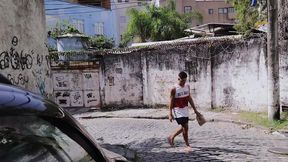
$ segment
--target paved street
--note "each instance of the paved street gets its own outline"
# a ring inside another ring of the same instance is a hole
[[[146,119],[124,118],[103,118],[78,119],[94,137],[101,144],[120,145],[124,145],[131,149],[136,151],[138,157],[137,161],[153,162],[184,161],[255,161],[284,161],[288,162],[288,156],[274,154],[267,151],[270,147],[284,147],[288,146],[288,142],[287,137],[283,137],[266,133],[264,130],[258,128],[250,127],[243,128],[241,125],[227,122],[210,122],[201,127],[197,125],[194,121],[189,121],[189,138],[190,143],[193,148],[193,151],[188,153],[184,151],[184,143],[182,136],[178,136],[175,140],[176,147],[170,147],[167,142],[168,135],[175,130],[178,126],[175,122],[171,123],[166,119]]]

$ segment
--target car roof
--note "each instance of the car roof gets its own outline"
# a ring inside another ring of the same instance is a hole
[[[63,109],[53,102],[39,95],[32,92],[19,87],[7,84],[4,84],[0,83],[0,116],[7,115],[34,115],[51,117],[58,118],[63,118],[65,115]]]

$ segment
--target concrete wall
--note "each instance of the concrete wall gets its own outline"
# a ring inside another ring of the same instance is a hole
[[[45,44],[46,34],[45,29],[45,25],[44,4],[43,0],[11,0],[7,1],[1,1],[0,6],[0,20],[1,18],[0,27],[0,65],[1,73],[15,84],[46,96],[50,96],[52,93],[52,88],[50,76],[48,57],[48,50]]]
[[[210,63],[209,59],[202,59],[205,58],[209,58],[207,51],[207,47],[205,50],[205,44],[202,52],[196,49],[197,44],[185,44],[177,47],[173,46],[155,50],[146,53],[142,59],[145,64],[143,68],[144,80],[144,103],[148,105],[156,105],[154,104],[167,105],[169,102],[171,88],[178,82],[178,72],[185,70],[188,74],[188,82],[191,88],[191,94],[195,101],[195,104],[206,108],[210,107],[211,103],[210,95],[211,79],[209,74],[210,72]]]
[[[63,107],[74,107],[99,108],[101,103],[100,102],[99,87],[100,89],[99,82],[99,71],[97,70],[93,70],[89,69],[91,70],[78,70],[58,71],[53,73],[54,94],[56,103]]]
[[[104,77],[108,77],[119,76],[114,68],[123,68],[122,59],[131,59],[137,57],[134,61],[127,62],[127,66],[133,66],[137,65],[137,72],[142,75],[143,81],[124,79],[117,80],[117,86],[111,87],[105,91],[105,95],[109,94],[110,97],[105,96],[105,103],[110,103],[111,101],[120,100],[119,96],[126,96],[127,94],[123,90],[121,81],[125,80],[125,84],[135,84],[138,88],[133,89],[137,91],[140,97],[143,92],[143,105],[167,105],[169,102],[169,94],[171,89],[177,82],[177,74],[183,70],[187,72],[189,76],[188,81],[191,87],[191,93],[197,106],[204,109],[222,107],[232,109],[236,109],[256,111],[265,111],[267,106],[267,68],[265,60],[266,56],[265,45],[261,39],[253,39],[246,41],[239,39],[219,39],[214,40],[204,40],[194,41],[177,44],[170,43],[153,47],[128,54],[120,55],[109,55],[109,57],[116,57],[110,62],[104,62],[105,69],[106,73],[102,73]],[[139,104],[142,103],[139,98],[134,97],[129,99]],[[135,73],[135,69],[131,71],[131,67],[125,71],[125,75]],[[103,82],[109,84],[108,79]],[[143,85],[143,89],[139,88]]]
[[[252,40],[245,42],[238,42],[237,44],[227,43],[217,47],[213,49],[215,51],[211,59],[212,69],[212,107],[224,107],[228,108],[245,110],[258,111],[265,111],[267,108],[267,71],[265,51],[264,52],[265,45],[258,39]]]
[[[101,69],[102,74],[102,78],[100,82],[102,100],[103,102],[103,106],[120,106],[118,105],[132,106],[143,105],[143,89],[142,91],[143,86],[141,66],[141,55],[137,54],[125,54],[123,55],[110,55],[104,56]]]
[[[282,105],[288,106],[288,76],[288,45],[287,47],[288,41],[288,2],[284,0],[280,0],[279,2],[278,0],[279,12],[279,21],[278,19],[279,25],[279,44],[280,68],[280,95],[281,99],[280,100]]]
[[[191,94],[197,107],[201,109],[216,108],[218,107],[231,109],[257,111],[266,111],[267,103],[267,65],[266,61],[265,40],[260,39],[254,39],[246,40],[230,37],[225,37],[221,38],[205,39],[177,42],[170,42],[158,45],[154,45],[140,49],[128,49],[128,51],[107,51],[101,54],[102,58],[101,65],[99,72],[100,88],[99,94],[102,106],[124,107],[125,106],[141,106],[146,105],[151,106],[168,105],[169,101],[170,90],[177,82],[177,76],[179,72],[185,70],[188,74],[188,82],[191,88]],[[287,78],[286,73],[283,78]]]

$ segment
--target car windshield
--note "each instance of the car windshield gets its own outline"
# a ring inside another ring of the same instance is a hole
[[[64,161],[93,161],[86,151],[77,143],[69,137],[56,127],[52,125],[48,122],[38,117],[34,116],[7,116],[3,117],[0,117],[0,157],[1,161]]]

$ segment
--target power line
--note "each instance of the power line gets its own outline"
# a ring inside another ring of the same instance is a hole
[[[74,5],[72,6],[60,8],[48,8],[44,10],[49,11],[65,10],[69,10],[70,12],[68,13],[69,15],[71,11],[72,12],[76,12],[78,11],[73,11],[70,9],[75,9],[79,8],[78,9],[86,7],[94,8],[97,7],[99,9],[98,7],[100,6],[87,5],[83,5],[79,4],[80,5],[74,4],[73,4],[70,2],[65,2],[61,1],[61,2],[66,3],[68,4],[54,4],[55,5],[64,5],[62,6],[67,5],[65,6],[70,5]],[[137,3],[139,7],[146,5],[144,4],[149,4],[149,1],[145,2],[147,1],[140,1],[136,2],[132,2],[120,3],[111,2],[116,4],[112,5],[118,7],[121,5],[122,6],[129,4],[133,4]],[[120,7],[122,8],[113,8],[109,10],[111,10],[125,8],[126,8],[127,7]],[[94,12],[102,12],[102,11],[86,11],[87,13]],[[131,7],[138,7],[136,6],[126,6],[128,7],[127,8]],[[100,4],[98,3],[92,3],[95,4]],[[79,13],[83,13],[85,12],[81,12]],[[141,3],[144,2],[146,3]],[[52,5],[53,5],[53,4],[49,4]],[[104,12],[106,11],[103,11],[103,13]],[[53,15],[55,14],[50,14]],[[109,3],[108,1],[107,3]],[[47,5],[46,3],[45,5]],[[103,8],[102,6],[101,8]]]
[[[52,6],[52,5],[56,6],[60,5],[59,6],[71,5],[80,6],[84,6],[93,7],[93,5],[100,5],[101,7],[101,4],[114,4],[114,6],[120,5],[133,4],[137,3],[138,4],[148,4],[152,2],[153,1],[145,1],[129,2],[122,3],[110,2],[98,2],[94,3],[96,2],[83,3],[85,4],[81,3],[74,3],[61,1],[61,3],[67,3],[65,4],[54,3],[54,4],[45,3],[45,6]]]
[[[97,10],[99,11],[92,11],[78,12],[69,12],[71,13],[68,12],[64,13],[60,13],[61,15],[66,14],[77,14],[81,13],[85,14],[99,12],[106,12],[102,10]],[[138,7],[140,6],[136,5],[134,6],[130,6],[118,8],[110,9],[110,11],[115,10],[129,8]],[[59,13],[55,14],[49,14],[49,13],[46,15],[59,15]]]
[[[48,8],[44,10],[49,11],[61,10],[65,10],[68,9],[66,10],[72,9],[83,8],[87,7],[96,8],[93,6],[88,6],[84,5],[86,6],[76,5],[78,6],[72,6],[60,8],[61,7],[57,8]],[[122,6],[127,4],[119,4],[117,5],[113,5],[116,6],[120,6],[121,5]],[[135,2],[131,3],[128,4],[135,4]],[[64,5],[68,5],[70,4],[66,4]],[[137,6],[141,6],[143,5],[139,5]]]

